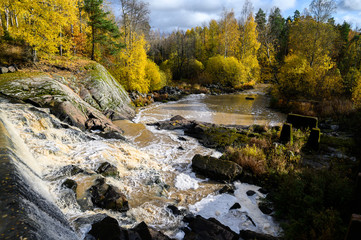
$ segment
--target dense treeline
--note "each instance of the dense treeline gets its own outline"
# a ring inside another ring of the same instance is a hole
[[[115,22],[115,16],[106,10],[108,6],[101,0],[48,0],[44,1],[22,0],[0,0],[0,28],[1,46],[4,50],[1,54],[1,61],[5,64],[12,64],[21,61],[29,61],[36,62],[40,60],[51,60],[58,56],[71,57],[75,56],[88,57],[104,64],[124,86],[128,90],[136,90],[144,92],[161,88],[165,85],[166,77],[164,73],[160,71],[158,66],[148,59],[146,54],[148,47],[145,37],[149,32],[149,14],[148,5],[141,1],[133,0],[120,0],[122,11],[121,20]]]
[[[171,72],[175,80],[190,79],[203,83],[221,83],[233,86],[251,81],[258,82],[272,82],[276,88],[275,95],[288,100],[301,98],[318,100],[344,96],[352,97],[356,103],[360,105],[361,90],[360,67],[360,31],[351,29],[350,23],[335,24],[332,15],[336,6],[332,0],[314,0],[304,12],[295,11],[293,16],[286,19],[282,17],[280,9],[276,7],[272,8],[268,15],[260,8],[255,15],[253,14],[251,5],[248,1],[243,8],[241,18],[236,18],[233,11],[223,11],[221,18],[217,21],[212,19],[206,26],[196,27],[186,31],[176,31],[165,37],[154,31],[151,35],[149,55],[163,70]]]
[[[261,8],[254,14],[252,5],[248,0],[244,5],[240,16],[236,16],[233,10],[223,10],[218,20],[212,20],[207,24],[184,31],[179,29],[168,35],[150,30],[148,4],[139,0],[119,0],[121,5],[119,21],[115,21],[115,16],[106,11],[107,7],[102,0],[49,0],[45,1],[17,0],[0,0],[0,32],[2,48],[7,49],[9,45],[26,46],[24,55],[33,61],[50,58],[55,55],[66,56],[85,56],[103,63],[120,82],[129,90],[146,92],[158,89],[171,80],[185,80],[195,83],[215,83],[237,88],[243,84],[268,81],[275,84],[275,96],[286,99],[299,98],[320,100],[342,95],[354,100],[357,105],[361,105],[361,55],[360,31],[351,29],[350,23],[335,24],[332,15],[335,9],[335,3],[331,0],[312,0],[308,10],[304,10],[302,14],[298,11],[286,19],[282,16],[279,8],[273,7],[267,15]]]

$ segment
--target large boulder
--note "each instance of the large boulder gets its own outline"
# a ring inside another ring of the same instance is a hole
[[[192,168],[197,172],[203,175],[212,179],[219,180],[234,180],[240,177],[242,173],[242,167],[236,163],[229,161],[216,158],[209,156],[203,156],[196,154],[192,160]]]
[[[195,239],[200,240],[238,240],[239,238],[237,234],[233,232],[230,228],[223,225],[214,218],[206,219],[198,215],[197,217],[190,216],[186,216],[184,219],[185,222],[188,223],[188,227],[190,230],[186,229],[184,240],[191,240]]]
[[[134,109],[131,104],[131,101],[127,93],[124,89],[105,68],[105,67],[99,64],[95,63],[88,67],[89,70],[87,76],[80,83],[85,87],[82,89],[83,93],[81,96],[84,96],[83,100],[102,112],[108,117],[113,120],[126,119],[130,119],[134,117],[135,113]]]
[[[120,227],[118,221],[115,219],[108,216],[102,220],[92,224],[92,228],[88,233],[85,239],[88,240],[94,239],[101,240],[169,240],[170,238],[161,233],[150,228],[143,222],[142,222],[132,229],[127,229]]]
[[[61,120],[66,122],[81,129],[96,130],[100,130],[104,132],[117,132],[122,133],[121,129],[114,125],[109,119],[121,119],[134,117],[135,112],[131,106],[131,102],[124,90],[105,69],[103,66],[94,63],[92,68],[85,73],[85,77],[78,78],[73,76],[66,78],[59,76],[51,76],[40,73],[15,73],[0,82],[0,93],[4,96],[29,103],[39,107],[49,108],[53,114]],[[83,98],[78,95],[79,93]]]

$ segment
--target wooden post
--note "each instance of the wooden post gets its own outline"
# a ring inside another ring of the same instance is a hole
[[[361,215],[356,214],[352,214],[348,230],[345,240],[357,240],[361,239]]]

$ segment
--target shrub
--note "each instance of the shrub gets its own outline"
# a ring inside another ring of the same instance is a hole
[[[224,85],[235,86],[246,82],[246,77],[245,70],[243,64],[239,62],[236,58],[232,57],[225,57],[219,55],[212,57],[208,60],[206,68],[206,72],[211,79],[213,83],[220,83]]]

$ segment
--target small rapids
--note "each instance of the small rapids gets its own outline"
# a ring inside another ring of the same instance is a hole
[[[237,233],[243,228],[276,236],[281,232],[278,224],[269,216],[263,214],[256,205],[265,195],[259,192],[259,187],[238,182],[235,183],[235,195],[217,193],[225,185],[196,175],[191,168],[191,160],[195,154],[211,155],[215,157],[222,156],[219,152],[201,146],[195,139],[185,136],[182,131],[174,131],[158,130],[154,127],[145,125],[145,123],[168,119],[174,115],[180,115],[201,121],[208,121],[227,124],[244,124],[244,116],[248,116],[248,124],[259,123],[277,124],[283,118],[264,107],[264,101],[252,110],[251,105],[249,114],[239,112],[236,106],[225,105],[228,109],[217,112],[217,104],[227,103],[229,95],[224,95],[224,99],[213,96],[198,95],[188,97],[180,101],[164,104],[155,104],[141,110],[133,122],[123,120],[115,123],[124,130],[128,141],[104,139],[93,133],[86,133],[61,122],[46,110],[23,104],[17,104],[0,101],[0,117],[7,129],[11,129],[12,139],[20,146],[24,163],[21,168],[31,169],[38,177],[37,181],[28,180],[30,184],[49,200],[57,205],[77,232],[76,238],[83,239],[92,222],[78,220],[104,213],[118,220],[123,227],[132,227],[142,221],[173,238],[182,239],[184,234],[180,229],[186,225],[182,220],[183,216],[175,216],[166,206],[173,205],[190,212],[207,218],[214,217]],[[128,198],[130,209],[126,213],[122,213],[101,209],[83,211],[76,202],[100,175],[94,171],[105,161],[117,167],[120,177],[106,177],[106,182],[119,188]],[[61,170],[70,165],[75,165],[85,171],[73,176],[65,175]],[[70,190],[61,186],[66,179],[74,179],[78,184],[76,197]],[[239,203],[242,208],[229,210],[235,203]],[[248,189],[256,192],[253,196],[247,196]],[[265,97],[255,92],[250,94]],[[253,101],[247,101],[248,105]],[[217,117],[217,113],[223,114]],[[240,123],[237,119],[243,119]],[[253,220],[254,224],[249,219]]]

